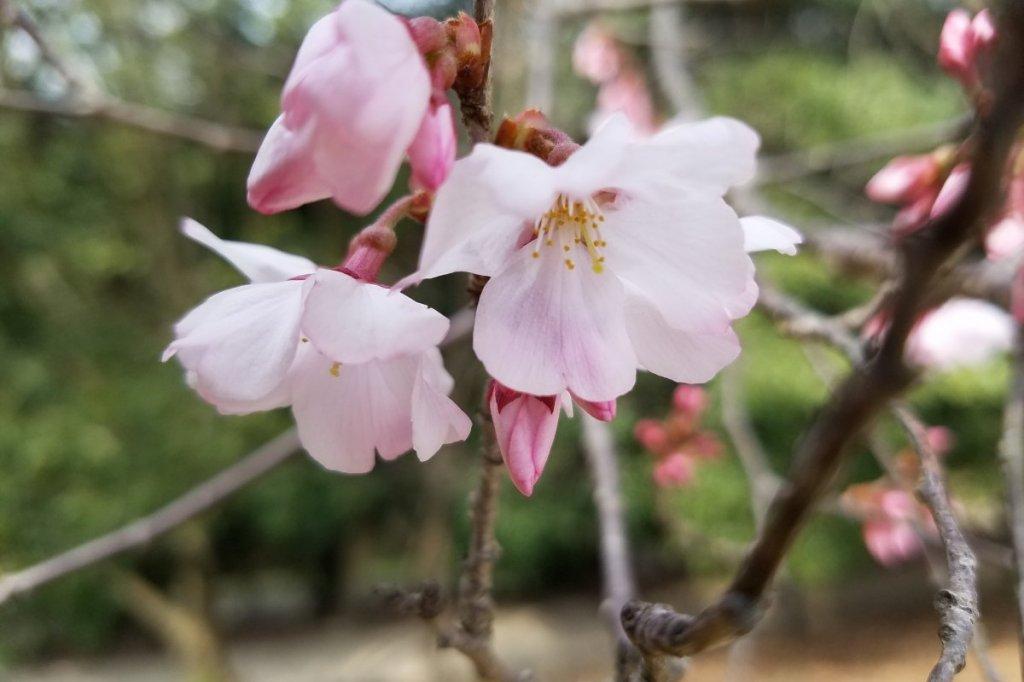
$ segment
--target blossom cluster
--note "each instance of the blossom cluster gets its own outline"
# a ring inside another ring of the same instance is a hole
[[[177,357],[196,393],[227,415],[291,406],[304,447],[326,468],[356,474],[412,449],[423,459],[470,434],[470,419],[449,397],[453,384],[437,348],[450,327],[445,316],[413,300],[403,291],[424,280],[462,271],[486,279],[477,303],[473,348],[491,378],[486,397],[499,445],[515,485],[528,496],[542,473],[562,410],[576,405],[599,420],[614,419],[617,399],[630,391],[640,368],[686,384],[706,382],[741,352],[731,324],[752,309],[758,294],[750,252],[769,249],[793,254],[801,236],[787,226],[763,217],[740,218],[724,200],[727,190],[752,178],[759,139],[743,122],[725,118],[666,126],[651,136],[613,115],[581,146],[550,124],[540,112],[527,111],[502,123],[492,143],[478,143],[467,156],[457,160],[457,135],[449,96],[481,88],[488,73],[491,28],[462,14],[446,21],[400,18],[365,0],[347,0],[309,29],[282,90],[280,115],[271,126],[255,159],[248,181],[248,203],[259,212],[275,213],[327,198],[350,213],[368,214],[390,193],[404,161],[411,167],[411,194],[391,205],[353,239],[347,256],[337,265],[322,265],[260,245],[221,240],[194,221],[183,222],[183,233],[227,259],[250,282],[212,296],[177,322],[164,358]],[[406,217],[426,222],[417,270],[390,287],[377,281],[383,265],[396,244],[395,224]]]
[[[656,460],[652,473],[653,481],[662,488],[681,487],[690,483],[700,462],[718,457],[722,451],[721,443],[713,433],[702,428],[701,419],[708,406],[708,397],[701,387],[681,383],[673,393],[670,412],[664,420],[646,419],[639,420],[634,427],[634,437]]]

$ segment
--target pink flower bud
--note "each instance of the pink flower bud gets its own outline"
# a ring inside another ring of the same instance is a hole
[[[883,566],[890,567],[908,560],[919,554],[923,549],[923,545],[914,528],[910,523],[903,521],[893,521],[886,519],[874,519],[866,522],[863,527],[863,535],[866,547],[871,555]]]
[[[945,213],[959,200],[966,188],[970,178],[970,164],[962,163],[954,167],[935,200],[930,212],[930,217],[934,218]]]
[[[688,444],[691,451],[698,457],[704,459],[711,459],[717,457],[721,454],[722,448],[721,443],[714,434],[706,432],[699,432],[692,437]]]
[[[648,450],[656,453],[668,443],[668,435],[663,425],[658,421],[651,419],[642,419],[637,422],[634,428],[634,436],[639,443]]]
[[[413,40],[421,54],[425,56],[440,50],[448,45],[448,37],[445,25],[432,17],[417,17],[407,20],[407,25]]]
[[[681,453],[673,453],[662,459],[656,464],[652,473],[655,483],[660,487],[666,488],[684,486],[692,480],[695,468],[692,459]]]
[[[452,109],[447,100],[441,100],[439,104],[432,102],[421,123],[420,128],[407,151],[412,173],[412,180],[415,188],[435,191],[447,177],[455,162],[457,142]]]
[[[583,409],[589,415],[600,421],[609,422],[613,420],[616,414],[617,408],[617,404],[615,400],[597,402],[584,400],[573,394],[572,395],[573,402]]]
[[[681,384],[674,390],[672,401],[675,409],[685,414],[694,416],[700,414],[706,409],[707,403],[707,397],[703,388],[699,386]]]
[[[928,155],[896,157],[871,178],[866,187],[866,194],[871,200],[879,203],[900,204],[911,203],[930,190],[938,181],[940,170],[939,164],[934,155]]]
[[[958,9],[948,15],[940,36],[940,45],[938,55],[938,63],[947,73],[961,81],[968,90],[975,90],[979,81],[979,74],[977,64],[978,57],[988,51],[997,38],[996,29],[987,10],[980,12],[972,19],[966,11]]]
[[[488,401],[499,448],[514,485],[523,495],[530,496],[543,471],[553,443],[559,417],[558,401],[556,396],[536,396],[515,391],[492,379],[488,389]]]

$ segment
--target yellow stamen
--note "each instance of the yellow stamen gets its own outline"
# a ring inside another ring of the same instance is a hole
[[[552,207],[537,220],[532,230],[536,240],[532,254],[533,258],[540,258],[540,245],[547,246],[561,245],[564,254],[570,254],[576,246],[582,246],[586,252],[594,272],[598,273],[603,272],[604,257],[599,251],[608,245],[600,231],[600,225],[605,219],[598,204],[591,198],[584,200],[571,200],[564,195],[558,195]],[[575,261],[571,258],[564,258],[564,265],[572,271],[575,267]]]
[[[339,377],[340,373],[341,363],[335,361],[330,368],[329,373],[335,378]]]

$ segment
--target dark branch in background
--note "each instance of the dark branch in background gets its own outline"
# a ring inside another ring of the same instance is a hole
[[[970,120],[959,118],[900,130],[896,130],[762,158],[758,165],[756,184],[773,184],[789,182],[812,174],[832,171],[891,158],[896,155],[929,149],[944,143],[963,139],[968,129]]]
[[[26,91],[0,89],[0,108],[78,118],[94,118],[132,127],[164,136],[192,141],[218,151],[253,153],[258,149],[263,133],[259,131],[227,125],[134,103],[126,102],[101,91],[95,84],[85,82],[58,53],[50,44],[38,25],[24,9],[15,6],[8,0],[0,0],[0,23],[21,29],[35,42],[44,60],[60,73],[68,88],[68,95],[58,100],[48,100]]]
[[[1014,358],[1014,376],[1010,395],[1005,407],[1002,442],[999,451],[1005,480],[1007,516],[1013,549],[1014,566],[1015,570],[1018,626],[1018,646],[1021,664],[1021,675],[1024,680],[1024,331],[1017,328]]]
[[[143,547],[202,513],[221,503],[240,490],[290,459],[301,448],[295,428],[289,429],[232,465],[163,507],[114,531],[27,568],[0,577],[0,605],[12,597],[30,592],[55,580],[131,550]],[[449,332],[441,345],[449,345],[468,336],[472,328],[473,310],[463,310],[453,316]]]
[[[635,581],[631,564],[628,536],[626,531],[620,477],[613,436],[608,425],[582,413],[584,448],[593,483],[593,496],[598,518],[604,598],[600,608],[602,614],[608,621],[608,625],[616,644],[615,667],[615,682],[632,682],[639,679],[641,661],[639,653],[630,641],[622,628],[618,615],[624,604],[635,597]]]
[[[935,603],[941,618],[940,637],[943,647],[942,654],[929,680],[949,680],[964,667],[967,648],[972,646],[988,680],[997,680],[984,641],[972,641],[979,616],[974,554],[958,525],[949,503],[937,457],[924,436],[924,425],[905,405],[893,405],[892,412],[910,440],[921,461],[922,475],[917,491],[935,520],[945,555],[946,582],[949,587],[943,587],[943,578],[937,570],[930,570],[930,578],[941,588]],[[836,319],[824,317],[769,287],[762,287],[759,306],[778,323],[783,332],[800,339],[816,339],[837,348],[855,365],[861,362],[863,354],[852,333]],[[890,457],[874,444],[876,457],[896,483],[904,483],[894,469]],[[925,535],[918,529],[919,536],[927,542]]]
[[[650,658],[691,655],[749,632],[760,616],[762,600],[799,529],[835,475],[851,442],[889,402],[909,386],[915,375],[903,361],[906,340],[940,274],[979,236],[984,218],[996,207],[1008,152],[1024,118],[1024,100],[1019,96],[1024,89],[1024,4],[1014,2],[1000,18],[1000,45],[994,61],[994,98],[991,113],[978,121],[970,142],[972,173],[967,188],[947,213],[933,219],[902,243],[900,275],[890,299],[891,324],[878,352],[851,372],[821,411],[798,447],[789,479],[772,502],[764,528],[722,598],[695,617],[679,614],[666,606],[634,601],[625,606],[622,614],[624,629],[636,645]],[[937,670],[934,680],[950,680],[956,668]]]

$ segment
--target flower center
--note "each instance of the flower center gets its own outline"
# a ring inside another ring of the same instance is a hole
[[[574,250],[578,247],[584,249],[594,272],[599,273],[603,272],[605,259],[600,250],[608,244],[601,236],[600,227],[605,218],[600,208],[593,198],[588,198],[584,201],[572,200],[560,193],[551,208],[538,219],[533,227],[534,243],[533,257],[539,259],[542,247],[560,248],[564,255],[564,264],[567,269],[574,271],[576,264],[572,257]]]

